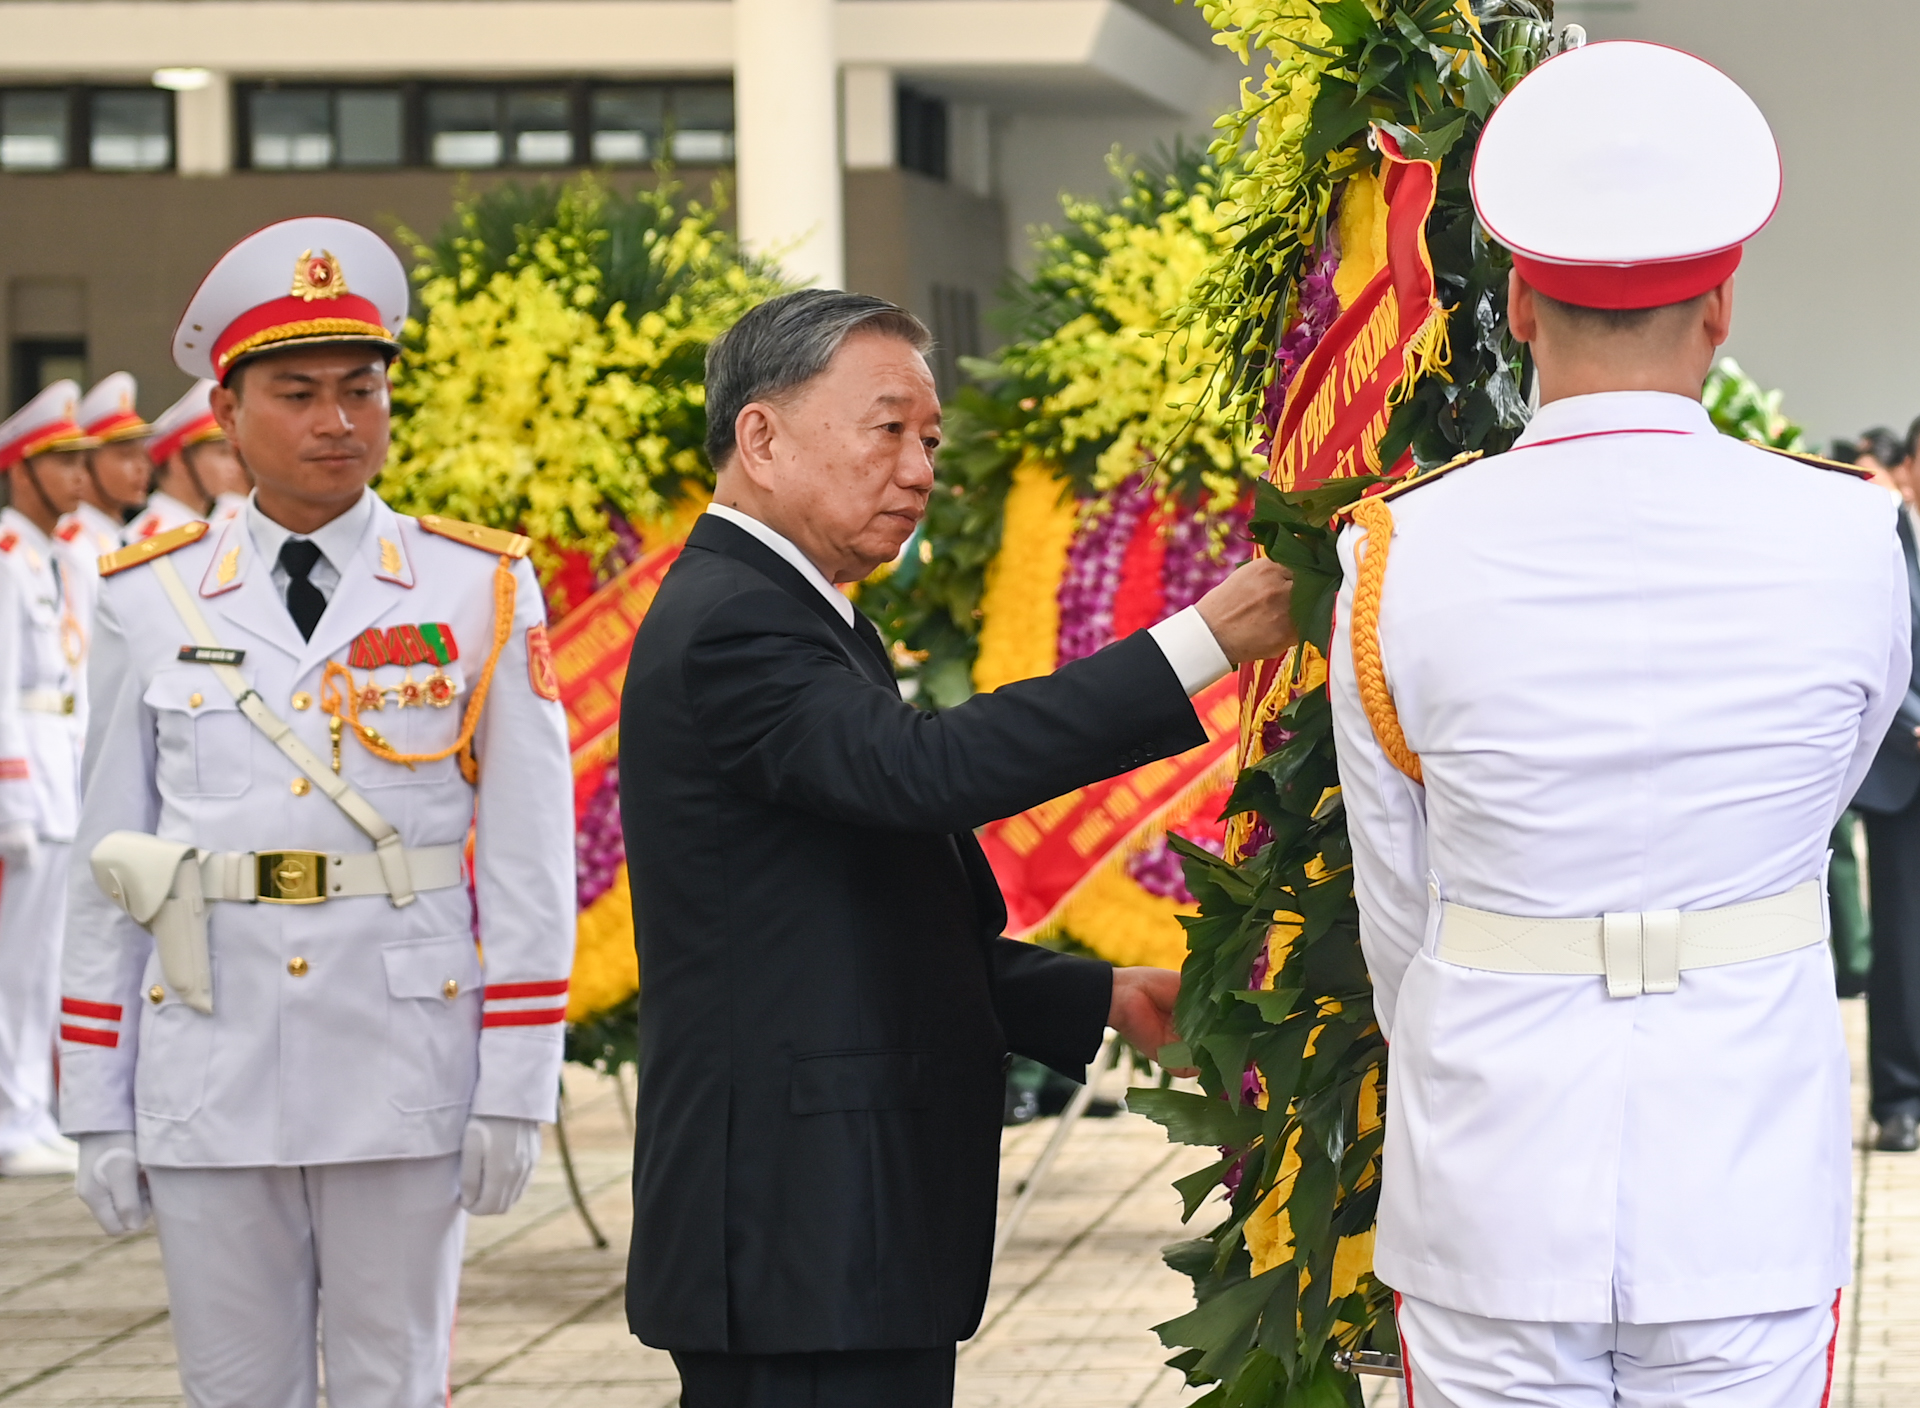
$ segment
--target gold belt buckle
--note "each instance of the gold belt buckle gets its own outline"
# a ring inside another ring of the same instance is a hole
[[[261,902],[291,904],[311,904],[327,900],[326,885],[327,858],[324,853],[302,850],[256,852],[258,897]]]
[[[76,696],[72,693],[62,694],[61,705],[61,714],[70,716],[75,713],[76,705]]]

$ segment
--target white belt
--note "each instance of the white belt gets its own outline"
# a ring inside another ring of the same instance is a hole
[[[1774,897],[1709,910],[1618,913],[1583,919],[1514,917],[1444,902],[1438,958],[1460,966],[1498,972],[1605,976],[1610,997],[1676,992],[1682,971],[1732,964],[1784,953],[1826,942],[1824,896],[1819,881],[1809,881]]]
[[[237,852],[201,852],[199,864],[203,898],[210,900],[296,904],[320,903],[330,899],[390,894],[378,853],[336,853],[301,850]],[[405,849],[406,864],[415,891],[450,888],[464,884],[461,843]]]
[[[75,695],[48,688],[40,688],[22,691],[19,697],[19,707],[24,711],[58,715],[71,715],[75,709]]]

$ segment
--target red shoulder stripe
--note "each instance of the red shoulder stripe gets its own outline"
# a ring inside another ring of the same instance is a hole
[[[558,1024],[565,1020],[566,1008],[547,1009],[491,1011],[486,1013],[482,1022],[483,1028]]]
[[[568,991],[570,979],[489,985],[484,989],[484,1000],[490,1002],[534,998],[564,996]]]
[[[122,1021],[124,1010],[121,1005],[96,1002],[63,996],[60,1006],[61,1013],[68,1015],[117,1022]]]
[[[119,1039],[118,1032],[85,1027],[62,1025],[60,1029],[60,1035],[63,1040],[112,1048],[117,1047]]]

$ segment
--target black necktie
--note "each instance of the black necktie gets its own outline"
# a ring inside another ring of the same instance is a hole
[[[322,555],[317,545],[308,540],[290,538],[285,541],[279,554],[279,563],[288,572],[287,607],[303,638],[310,639],[326,608],[327,598],[310,579],[310,573]]]

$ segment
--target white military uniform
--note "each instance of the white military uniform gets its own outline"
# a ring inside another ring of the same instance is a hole
[[[1849,1271],[1849,1076],[1826,945],[1681,974],[1678,991],[1615,999],[1602,976],[1482,971],[1440,956],[1443,904],[1541,919],[1713,909],[1779,895],[1824,875],[1827,833],[1868,768],[1908,680],[1906,580],[1888,495],[1866,484],[1721,438],[1698,402],[1659,393],[1613,393],[1555,401],[1541,410],[1511,453],[1458,469],[1397,499],[1378,637],[1398,716],[1426,780],[1419,786],[1388,762],[1359,699],[1351,657],[1355,533],[1340,541],[1347,576],[1332,653],[1333,698],[1366,955],[1392,1057],[1376,1271],[1406,1296],[1493,1320],[1664,1324],[1829,1306]]]
[[[84,653],[85,575],[64,545],[42,533],[19,510],[0,510],[0,824],[20,846],[0,868],[0,1160],[62,1147],[54,1113],[54,1048],[67,854],[75,832],[79,801],[79,748],[85,713],[79,672]],[[88,444],[75,420],[79,389],[67,381],[50,387],[0,429],[0,465],[41,452]]]
[[[1359,505],[1339,547],[1346,575],[1330,662],[1332,697],[1365,951],[1391,1056],[1375,1270],[1401,1294],[1402,1339],[1419,1408],[1657,1408],[1709,1400],[1720,1408],[1815,1408],[1830,1364],[1837,1290],[1849,1279],[1849,1067],[1835,1004],[1824,907],[1828,833],[1870,765],[1909,682],[1908,588],[1890,497],[1853,477],[1720,437],[1697,398],[1642,390],[1550,398],[1509,453],[1462,466],[1390,500]],[[1493,113],[1475,151],[1476,214],[1534,292],[1583,309],[1636,310],[1686,303],[1725,286],[1782,188],[1778,151],[1762,114],[1730,79],[1694,57],[1663,46],[1615,41],[1542,63]],[[1542,387],[1607,326],[1539,306]],[[1681,357],[1688,310],[1651,325]],[[1699,303],[1708,332],[1728,307]]]
[[[84,499],[59,525],[58,536],[74,547],[76,554],[91,554],[93,560],[88,563],[90,569],[97,567],[97,558],[115,551],[125,543],[124,526],[120,520]]]
[[[315,1286],[326,1286],[328,1393],[343,1408],[441,1402],[464,1216],[458,1205],[459,1150],[470,1115],[540,1121],[553,1117],[574,922],[570,772],[563,711],[533,687],[528,650],[542,648],[544,612],[536,578],[520,559],[514,615],[475,739],[481,780],[470,786],[453,757],[408,768],[374,757],[348,732],[339,774],[398,829],[407,848],[457,852],[473,829],[473,882],[422,890],[404,909],[378,893],[305,904],[218,902],[211,905],[212,1014],[196,1011],[167,986],[151,938],[98,888],[84,858],[109,832],[136,831],[248,857],[232,873],[254,875],[254,853],[288,849],[370,861],[371,843],[239,710],[210,665],[179,658],[193,638],[151,564],[105,578],[95,640],[96,713],[63,979],[64,997],[90,1014],[63,1043],[62,1124],[69,1133],[134,1130],[158,1216],[185,1382],[194,1404],[312,1404]],[[321,674],[366,631],[444,622],[460,653],[444,670],[453,701],[363,714],[402,753],[433,752],[452,743],[494,635],[495,554],[424,531],[371,495],[311,539],[327,554],[312,577],[330,599],[311,641],[300,638],[262,542],[288,536],[255,510],[166,555],[250,685],[315,754],[331,756]],[[422,667],[351,669],[356,685],[396,690]]]
[[[131,543],[142,541],[193,522],[204,521],[192,508],[164,492],[157,491],[151,495],[145,508],[128,523],[123,535],[126,542]]]

